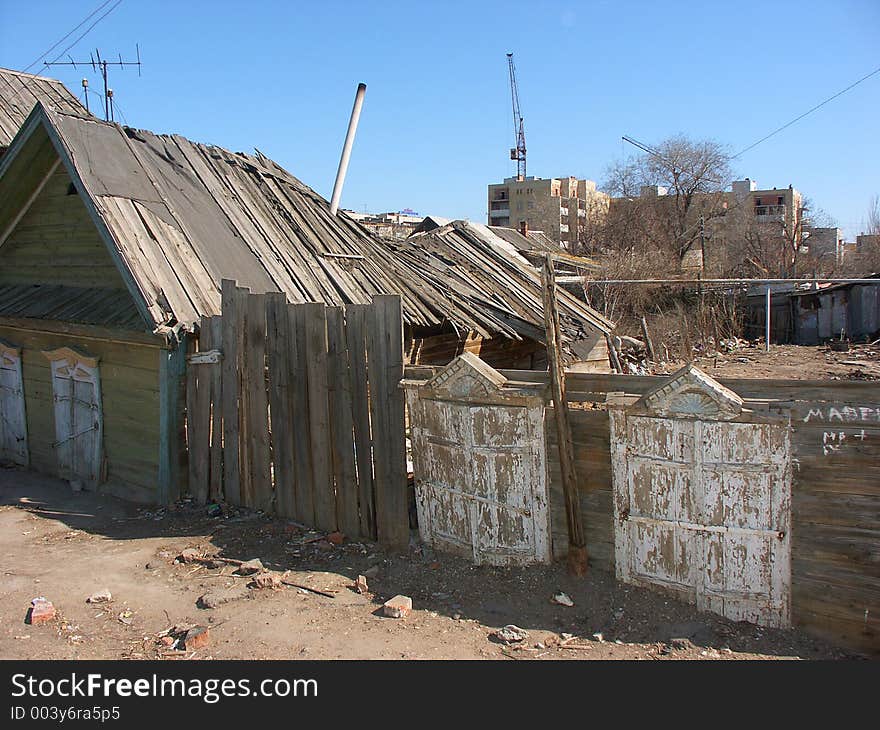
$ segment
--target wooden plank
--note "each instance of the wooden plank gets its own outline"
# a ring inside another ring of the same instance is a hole
[[[245,352],[247,364],[247,380],[242,383],[247,395],[246,419],[247,423],[247,464],[250,507],[268,512],[272,510],[273,495],[271,479],[269,438],[268,401],[266,385],[266,294],[248,294],[247,299],[247,318],[245,330]]]
[[[239,445],[240,439],[240,410],[242,335],[242,316],[239,310],[239,299],[234,281],[224,279],[221,284],[222,304],[222,339],[224,355],[221,368],[222,374],[223,459],[223,487],[225,500],[232,505],[242,505],[241,482],[240,478],[241,466]]]
[[[272,459],[274,473],[275,513],[288,518],[295,518],[295,485],[293,431],[294,427],[293,412],[291,406],[290,359],[288,309],[286,296],[282,293],[267,294],[267,347],[269,382],[269,401],[271,417],[271,433]]]
[[[292,380],[291,412],[296,420],[292,431],[294,452],[295,494],[295,519],[309,526],[315,524],[314,503],[310,445],[308,424],[310,423],[306,342],[305,309],[304,304],[288,305],[288,322],[290,329],[289,341],[290,351],[290,368]]]
[[[360,522],[358,512],[358,496],[355,460],[352,408],[352,392],[349,362],[344,325],[344,311],[342,307],[328,307],[326,311],[327,319],[329,388],[332,438],[333,472],[336,491],[336,508],[338,528],[351,537],[369,537],[360,533]]]
[[[565,390],[565,375],[563,370],[555,280],[552,256],[547,254],[544,262],[542,286],[545,328],[550,381],[554,404],[554,415],[557,428],[558,448],[566,510],[566,517],[568,532],[568,570],[575,575],[583,575],[587,572],[588,558],[577,494],[577,476]]]
[[[306,344],[306,364],[308,388],[310,449],[312,460],[312,470],[315,525],[319,530],[332,531],[337,529],[335,490],[332,479],[332,460],[328,381],[327,324],[324,304],[316,303],[303,303]]]
[[[210,427],[209,491],[209,499],[215,501],[221,498],[223,481],[222,422],[222,361],[218,364],[210,366],[209,377],[209,397],[211,422]],[[222,324],[223,320],[221,316],[202,317],[202,329],[201,336],[205,338],[206,347],[222,349]]]
[[[368,372],[366,354],[366,317],[370,305],[346,305],[346,336],[351,374],[352,394],[352,407],[355,445],[360,533],[366,539],[376,539],[372,446],[370,419],[370,405],[367,388]]]
[[[239,365],[240,371],[238,389],[239,404],[237,416],[239,423],[238,429],[239,473],[241,504],[248,507],[253,507],[254,499],[249,454],[250,443],[249,439],[250,415],[249,407],[250,395],[249,385],[251,381],[250,364],[251,360],[248,356],[247,341],[247,336],[249,313],[248,298],[250,294],[249,290],[241,287],[236,287],[235,291],[237,322],[239,329],[237,336],[239,343]]]
[[[186,424],[188,455],[189,492],[198,503],[203,504],[207,501],[210,457],[210,376],[206,369],[212,366],[194,364],[189,357],[187,362],[186,377]],[[201,334],[198,343],[200,347],[205,347],[205,335]]]
[[[378,540],[394,549],[406,549],[409,539],[407,480],[405,453],[405,417],[404,394],[399,384],[403,376],[403,355],[401,301],[398,295],[375,296],[368,315],[367,348],[375,478],[375,496],[377,531]]]

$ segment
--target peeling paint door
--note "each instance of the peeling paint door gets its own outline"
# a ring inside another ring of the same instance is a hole
[[[787,424],[719,422],[616,414],[615,439],[623,439],[624,451],[620,477],[614,487],[619,508],[618,576],[631,583],[661,585],[703,610],[710,610],[730,618],[771,626],[790,625],[789,560],[790,489],[787,474],[791,457]]]
[[[53,445],[56,451],[59,476],[75,484],[94,487],[100,482],[102,469],[102,439],[103,425],[99,373],[96,359],[83,356],[67,347],[63,349],[45,353],[51,361],[56,439]]]
[[[445,551],[470,558],[477,564],[511,565],[550,561],[549,522],[543,431],[543,399],[511,396],[497,382],[488,384],[466,372],[468,364],[455,366],[460,358],[444,371],[450,377],[424,388],[407,388],[412,436],[413,460],[420,534],[424,542]],[[481,360],[479,365],[490,370]]]
[[[9,462],[27,467],[29,454],[27,440],[27,433],[20,349],[0,341],[0,461]]]

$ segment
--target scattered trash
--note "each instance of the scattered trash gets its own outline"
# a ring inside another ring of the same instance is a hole
[[[553,601],[558,604],[565,606],[570,607],[574,606],[574,602],[567,594],[563,592],[559,592],[553,596]]]
[[[367,579],[364,575],[358,575],[355,585],[356,592],[360,594],[365,594],[369,592],[368,584]]]
[[[220,504],[213,503],[208,505],[206,509],[206,513],[208,517],[218,517],[223,514],[223,510]]]
[[[403,618],[407,616],[412,609],[412,598],[402,595],[396,595],[383,604],[384,615],[393,618]]]
[[[259,558],[257,558],[241,563],[233,573],[244,576],[251,575],[265,571],[265,567],[264,566]]]
[[[52,620],[56,617],[56,611],[52,603],[44,597],[37,597],[32,600],[25,619],[25,623],[35,625],[46,623]]]
[[[108,602],[112,600],[112,596],[111,592],[107,589],[103,589],[90,595],[86,600],[86,602],[91,604]]]
[[[132,621],[133,612],[129,610],[124,610],[118,614],[117,619],[122,623],[126,625],[131,625]]]
[[[512,624],[509,624],[490,634],[490,638],[496,638],[500,643],[509,644],[518,643],[527,639],[529,635],[526,630]]]
[[[600,643],[604,643],[605,641],[603,634],[601,632],[597,632],[593,634],[592,633],[592,638],[596,640],[596,641]]]

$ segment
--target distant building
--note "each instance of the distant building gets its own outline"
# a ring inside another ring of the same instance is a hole
[[[350,210],[344,210],[347,215],[375,234],[385,238],[401,240],[406,238],[413,233],[415,229],[424,218],[408,208],[400,212],[372,213],[361,213]]]
[[[826,227],[824,228],[812,228],[804,240],[805,246],[811,256],[818,260],[829,260],[839,264],[845,256],[845,245],[843,231],[836,227]]]
[[[487,223],[491,226],[509,227],[522,231],[533,229],[541,230],[549,238],[569,250],[575,248],[588,224],[607,212],[609,197],[596,189],[595,182],[571,177],[546,179],[534,177],[516,178],[505,178],[504,183],[488,185],[488,208]]]

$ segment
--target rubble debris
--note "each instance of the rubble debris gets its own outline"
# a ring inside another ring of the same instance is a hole
[[[592,638],[596,641],[600,643],[604,643],[605,641],[603,633],[599,632],[595,632],[597,633],[592,634]]]
[[[346,536],[342,533],[337,531],[330,533],[326,536],[326,540],[332,544],[337,546],[343,544]]]
[[[574,606],[573,600],[565,593],[560,591],[553,596],[553,602],[565,606],[570,607]]]
[[[369,592],[368,584],[366,576],[362,575],[358,575],[356,580],[355,587],[357,593],[361,594],[365,594]]]
[[[124,610],[118,614],[117,618],[120,623],[127,625],[131,625],[132,621],[133,612],[129,610]]]
[[[86,602],[91,604],[108,602],[112,600],[112,595],[110,591],[105,588],[90,595],[86,600]]]
[[[56,616],[56,610],[51,602],[44,597],[37,597],[32,600],[25,619],[25,624],[38,625],[52,621]]]
[[[412,611],[412,600],[410,597],[398,594],[384,603],[383,608],[384,615],[391,618],[404,618]]]
[[[528,631],[513,624],[508,624],[501,628],[490,634],[490,638],[494,638],[501,643],[508,644],[518,643],[526,640],[529,636]]]
[[[680,650],[685,651],[690,649],[695,648],[693,643],[687,638],[670,638],[669,645],[675,650]]]
[[[259,557],[251,560],[241,563],[234,572],[235,574],[245,576],[256,574],[265,571],[265,568]]]
[[[249,587],[259,589],[277,589],[281,588],[282,584],[281,578],[277,574],[270,571],[256,574],[248,584]]]
[[[199,561],[202,557],[202,552],[194,548],[186,548],[176,557],[176,561],[185,564]]]

